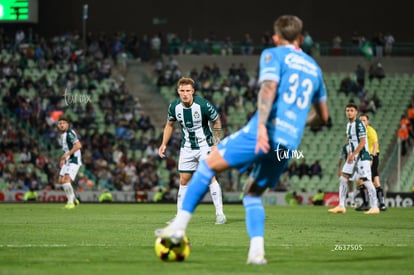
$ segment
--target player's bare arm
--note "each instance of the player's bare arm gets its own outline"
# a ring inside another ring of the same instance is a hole
[[[268,119],[272,106],[274,100],[276,96],[277,83],[273,81],[264,81],[261,86],[258,96],[257,111],[258,109],[258,130],[256,147],[255,149],[255,153],[258,153],[260,150],[266,153],[269,151],[270,147],[269,143],[269,139],[266,127],[266,123]]]
[[[162,142],[159,148],[159,152],[158,152],[160,157],[163,158],[165,157],[165,153],[166,147],[171,137],[174,130],[174,127],[172,122],[167,122],[164,128]]]
[[[222,137],[222,126],[220,118],[219,118],[214,121],[212,126],[213,126],[212,132],[214,137],[214,145],[217,145],[220,141]]]
[[[313,104],[313,109],[309,114],[307,120],[306,125],[311,125],[316,126],[323,125],[327,124],[327,123],[329,119],[329,115],[328,108],[326,102],[322,102],[317,104]]]
[[[366,141],[366,137],[362,137],[361,136],[360,141],[358,145],[354,151],[350,154],[349,154],[348,158],[348,162],[352,162],[355,158],[356,155],[364,148]]]

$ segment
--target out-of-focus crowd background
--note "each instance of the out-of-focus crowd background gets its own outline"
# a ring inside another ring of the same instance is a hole
[[[246,31],[240,40],[232,40],[230,35],[219,37],[213,30],[205,36],[197,39],[191,35],[184,37],[173,31],[137,34],[122,31],[102,32],[63,31],[45,37],[30,25],[0,26],[0,191],[53,190],[58,178],[58,159],[62,154],[57,142],[58,132],[56,125],[58,117],[63,114],[69,117],[82,142],[83,165],[74,184],[78,192],[90,190],[118,190],[142,194],[149,191],[171,192],[177,189],[179,182],[177,167],[180,139],[178,128],[169,144],[166,159],[159,159],[158,153],[169,102],[176,98],[175,83],[182,76],[192,77],[196,82],[197,94],[210,100],[220,113],[225,136],[242,127],[254,112],[258,90],[257,75],[258,56],[263,49],[273,45],[270,33],[262,30],[259,41]],[[312,30],[305,30],[302,49],[318,60],[324,70],[331,114],[330,123],[327,127],[306,129],[301,148],[304,158],[292,160],[275,191],[337,191],[337,165],[341,148],[345,142],[344,127],[345,123],[344,106],[351,101],[355,102],[362,112],[369,113],[372,126],[377,129],[380,143],[381,177],[386,190],[410,191],[414,183],[414,158],[412,152],[414,121],[414,42],[401,42],[387,29],[367,34],[355,32],[348,38],[335,34],[330,41],[318,41],[312,35]],[[240,191],[246,174],[231,170],[218,176],[224,191]]]

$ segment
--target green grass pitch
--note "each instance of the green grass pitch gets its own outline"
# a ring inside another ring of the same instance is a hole
[[[266,218],[265,247],[268,264],[264,266],[254,266],[246,265],[247,252],[249,241],[246,231],[244,219],[244,208],[240,205],[225,205],[225,212],[229,222],[224,225],[216,225],[213,204],[203,204],[198,207],[186,233],[191,240],[191,255],[186,261],[178,263],[163,262],[154,255],[154,229],[166,226],[165,222],[175,216],[176,204],[82,204],[74,210],[63,210],[63,204],[0,204],[0,274],[151,274],[319,274],[413,274],[414,266],[414,208],[392,208],[378,215],[365,215],[350,208],[346,214],[329,215],[325,207],[298,206],[292,207],[266,206]]]

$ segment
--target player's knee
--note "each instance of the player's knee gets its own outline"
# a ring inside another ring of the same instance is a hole
[[[247,195],[254,196],[261,196],[264,192],[266,189],[266,187],[259,186],[252,177],[249,177],[243,188],[243,193]]]
[[[368,180],[368,178],[366,177],[362,177],[359,179],[363,182],[369,181]]]

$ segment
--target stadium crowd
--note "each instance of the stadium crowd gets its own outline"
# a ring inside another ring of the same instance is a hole
[[[122,75],[118,77],[113,76],[114,65],[121,65],[131,58],[154,64],[156,86],[173,88],[177,79],[188,72],[180,72],[179,63],[174,59],[173,54],[213,54],[230,55],[236,52],[240,54],[251,54],[272,44],[270,36],[264,32],[259,49],[253,49],[253,42],[247,33],[236,49],[229,36],[220,42],[213,33],[201,42],[189,40],[184,41],[171,32],[164,37],[160,34],[154,34],[151,38],[145,34],[140,38],[120,32],[111,36],[104,33],[88,33],[85,48],[81,38],[77,32],[61,34],[47,39],[38,35],[30,29],[17,31],[14,35],[0,29],[0,92],[1,100],[0,123],[2,131],[0,147],[0,172],[2,176],[0,187],[5,190],[54,189],[58,172],[56,160],[57,133],[56,121],[63,112],[73,119],[73,128],[78,130],[82,141],[84,169],[79,173],[78,190],[94,190],[155,191],[162,185],[171,189],[178,188],[178,177],[176,166],[180,138],[177,132],[170,142],[171,157],[165,160],[158,158],[157,149],[161,138],[159,129],[155,129],[149,116],[142,112],[139,100],[131,95]],[[200,69],[196,67],[187,73],[196,81],[196,90],[202,92],[204,97],[213,102],[220,113],[226,136],[241,125],[253,114],[257,91],[257,68],[247,68],[242,64],[232,64],[226,73],[217,64],[205,65]],[[229,171],[227,180],[231,183],[227,189],[234,189],[234,175]],[[363,89],[351,89],[358,96],[364,98]],[[164,172],[169,169],[168,176],[161,175],[160,166]],[[232,117],[238,121],[228,121]],[[376,102],[375,109],[381,106]]]

